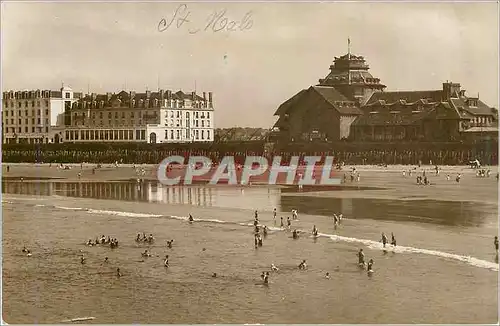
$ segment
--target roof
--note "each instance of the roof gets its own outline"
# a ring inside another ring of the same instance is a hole
[[[131,100],[131,96],[132,94],[135,101],[146,100],[148,99],[153,101],[156,99],[161,100],[161,92],[149,92],[149,99],[146,92],[142,93],[128,92],[122,90],[118,93],[96,94],[93,100],[92,95],[88,94],[80,100],[86,102],[92,101],[94,100],[98,102],[103,101],[108,105],[118,100],[127,103]],[[171,98],[175,100],[195,100],[202,101],[205,99],[197,94],[193,97],[192,93],[185,93],[179,90],[180,91],[171,94]],[[163,91],[163,98],[166,99],[167,97],[167,91]]]
[[[497,133],[499,132],[499,128],[497,127],[472,127],[468,129],[463,132],[493,132]]]
[[[416,102],[420,100],[425,100],[429,102],[441,102],[442,98],[443,92],[442,90],[429,90],[427,91],[401,91],[379,92],[375,92],[370,98],[367,102],[367,105],[371,104],[378,101],[382,100],[389,104],[396,102],[400,100],[404,100],[409,103]]]
[[[295,104],[298,102],[298,101],[307,90],[303,89],[297,93],[289,99],[280,105],[274,114],[275,115],[281,115],[287,113],[290,108]]]
[[[455,108],[459,110],[463,110],[467,112],[472,115],[497,115],[496,109],[492,108],[488,106],[483,102],[478,99],[473,99],[477,101],[477,105],[478,106],[474,107],[469,106],[467,102],[468,98],[462,97],[464,98],[451,98],[450,101]]]
[[[319,96],[329,105],[343,115],[359,115],[363,112],[357,107],[355,102],[351,101],[333,87],[321,86],[312,86],[305,90],[302,90],[280,105],[274,115],[283,115],[287,113],[296,106],[307,105],[308,96]],[[304,100],[304,103],[300,102]]]
[[[317,86],[313,86],[309,88],[316,91],[320,95],[330,104],[341,114],[346,115],[359,115],[363,113],[356,105],[355,102],[348,99],[342,94],[333,87]]]

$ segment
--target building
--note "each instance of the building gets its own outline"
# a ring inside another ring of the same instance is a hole
[[[458,83],[445,82],[440,90],[423,91],[385,92],[386,86],[370,74],[368,65],[362,56],[352,55],[349,50],[346,55],[334,59],[334,64],[330,66],[330,73],[324,78],[319,80],[319,84],[302,90],[280,105],[274,115],[279,117],[273,128],[273,138],[282,141],[311,141],[316,138],[325,141],[351,140],[372,141],[416,140],[421,141],[452,141],[465,139],[477,136],[498,137],[498,111],[482,102],[478,97],[468,97]]]
[[[175,92],[161,90],[157,92],[147,91],[143,93],[130,92],[122,91],[116,94],[91,94],[72,104],[64,124],[64,142],[137,142],[160,143],[211,142],[214,138],[214,111],[212,93],[203,93],[202,97],[193,92],[188,94],[181,91]]]
[[[73,92],[71,88],[63,86],[59,91],[45,90],[8,91],[3,92],[2,101],[2,135],[3,143],[48,143],[57,142],[54,137],[59,138],[53,131],[54,128],[63,124],[64,120],[65,110],[82,97],[82,93]]]
[[[148,91],[141,93],[122,91],[118,93],[90,94],[84,96],[80,93],[73,93],[69,87],[63,87],[60,92],[48,91],[18,92],[4,92],[3,117],[4,142],[29,143],[39,143],[43,137],[43,143],[80,142],[138,142],[161,143],[210,142],[214,140],[214,111],[212,93],[198,95],[194,92],[188,94],[181,91],[174,93],[170,90],[154,92]]]
[[[319,139],[335,141],[349,138],[351,125],[363,112],[360,108],[374,93],[383,91],[386,86],[380,83],[380,79],[374,77],[370,74],[368,65],[362,56],[353,55],[349,53],[343,56],[334,58],[334,64],[330,66],[330,71],[326,77],[319,80],[319,84],[301,91],[278,107],[275,113],[279,117],[274,127],[279,139],[293,141]]]
[[[465,92],[458,83],[447,82],[442,85],[442,90],[394,92],[384,92],[373,94],[366,105],[362,106],[363,114],[352,125],[352,139],[363,141],[391,141],[395,140],[416,141],[457,141],[472,138],[498,138],[498,113],[496,109],[488,106],[477,97],[468,97]]]

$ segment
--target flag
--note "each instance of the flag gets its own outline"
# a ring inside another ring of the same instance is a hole
[[[350,37],[348,37],[348,45],[350,45],[351,44]]]

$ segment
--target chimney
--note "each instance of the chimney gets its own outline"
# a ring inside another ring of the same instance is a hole
[[[212,92],[208,92],[209,98],[209,102],[212,103]]]
[[[172,94],[171,90],[167,90],[166,94],[167,96],[167,100],[171,100],[172,96]]]
[[[148,100],[151,96],[151,91],[147,90],[146,91],[146,97]]]
[[[448,99],[453,98],[456,96],[460,96],[461,86],[459,83],[454,83],[446,81],[448,82],[444,83],[443,84],[443,96],[444,100],[450,100]]]
[[[205,102],[206,100],[206,92],[203,92],[203,98]]]
[[[160,99],[163,103],[163,101],[165,98],[165,92],[164,90],[160,90],[159,93]]]

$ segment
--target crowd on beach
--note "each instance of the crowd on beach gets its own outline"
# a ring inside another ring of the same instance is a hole
[[[490,151],[452,150],[369,150],[349,151],[343,150],[296,152],[291,151],[269,152],[263,150],[253,151],[229,151],[225,152],[212,150],[168,150],[158,149],[154,150],[132,149],[123,149],[119,148],[98,150],[84,149],[67,150],[61,149],[49,149],[42,151],[34,149],[2,149],[2,162],[17,163],[26,163],[30,162],[45,163],[78,163],[82,162],[99,163],[113,163],[117,161],[127,164],[158,164],[166,157],[176,155],[187,157],[196,155],[210,157],[213,161],[217,161],[226,156],[234,156],[236,163],[243,164],[247,156],[261,156],[268,157],[281,156],[284,162],[295,156],[333,156],[336,162],[345,162],[355,165],[399,164],[406,165],[432,161],[440,165],[465,165],[471,160],[477,159],[487,165],[498,165],[497,149],[495,147]]]

